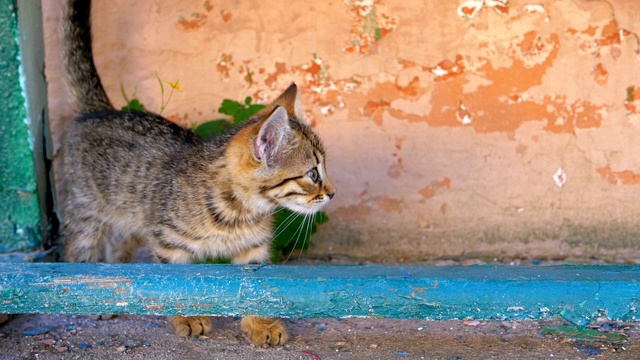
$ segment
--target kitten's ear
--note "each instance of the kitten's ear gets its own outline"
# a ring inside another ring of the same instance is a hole
[[[303,112],[301,108],[301,97],[297,85],[293,82],[278,98],[273,101],[272,106],[280,106],[284,107],[289,115],[298,119],[299,120],[303,120]]]
[[[254,155],[257,160],[265,162],[268,166],[272,165],[278,150],[282,148],[287,136],[291,132],[291,128],[289,124],[289,116],[284,108],[278,105],[261,126],[258,135],[254,140]]]

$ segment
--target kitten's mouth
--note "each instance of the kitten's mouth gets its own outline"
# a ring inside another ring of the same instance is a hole
[[[320,203],[314,204],[287,204],[285,207],[297,213],[305,215],[312,215],[316,213],[322,209],[328,202],[328,200],[325,200]]]

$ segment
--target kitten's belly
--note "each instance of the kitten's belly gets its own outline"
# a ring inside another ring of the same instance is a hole
[[[271,235],[266,233],[262,236],[257,236],[253,235],[243,236],[217,237],[210,239],[204,244],[197,249],[206,257],[227,257],[231,258],[248,249],[260,246],[270,241]]]
[[[249,249],[261,246],[269,243],[272,237],[272,229],[270,220],[263,223],[249,227],[232,229],[231,231],[221,231],[217,229],[212,229],[209,236],[195,239],[189,237],[181,236],[175,239],[186,246],[193,252],[195,259],[201,260],[218,257],[231,258]]]
[[[179,224],[179,229],[169,227],[149,217],[142,211],[137,212],[125,211],[121,208],[105,207],[103,213],[105,222],[111,223],[119,231],[124,234],[138,235],[146,240],[154,247],[159,247],[167,249],[173,249],[187,248],[188,252],[178,251],[171,251],[172,255],[170,257],[174,262],[183,263],[220,257],[225,258],[232,258],[243,252],[270,243],[273,234],[272,219],[268,217],[261,221],[250,225],[243,225],[231,228],[213,226],[209,220],[200,219],[196,217],[176,218],[175,222]],[[158,227],[162,228],[162,240],[158,239],[154,233]]]

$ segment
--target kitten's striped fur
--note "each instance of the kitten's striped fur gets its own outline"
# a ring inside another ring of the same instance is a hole
[[[277,99],[241,127],[224,136],[205,141],[156,114],[136,111],[122,112],[113,108],[102,86],[93,62],[91,46],[90,1],[70,0],[65,15],[62,34],[63,54],[68,83],[78,105],[79,114],[72,122],[63,144],[65,176],[68,188],[64,216],[64,257],[69,262],[127,262],[135,246],[143,242],[148,243],[156,260],[162,263],[189,263],[207,258],[226,257],[237,263],[261,262],[268,259],[272,232],[272,214],[279,207],[285,207],[300,213],[311,214],[317,211],[333,197],[335,190],[326,173],[324,149],[317,135],[301,120],[297,87],[293,84]],[[247,317],[241,325],[253,342],[270,345],[282,344],[286,338],[286,332],[278,320]],[[209,319],[204,317],[178,317],[171,319],[176,331],[185,336],[205,333],[210,327]]]

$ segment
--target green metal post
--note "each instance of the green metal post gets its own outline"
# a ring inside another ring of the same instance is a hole
[[[0,112],[3,116],[0,120],[0,253],[34,251],[42,246],[43,235],[47,236],[51,230],[46,203],[52,204],[49,183],[49,171],[44,139],[46,130],[46,87],[44,79],[44,53],[42,29],[41,1],[26,1],[0,0],[0,93],[2,97],[0,104]]]

